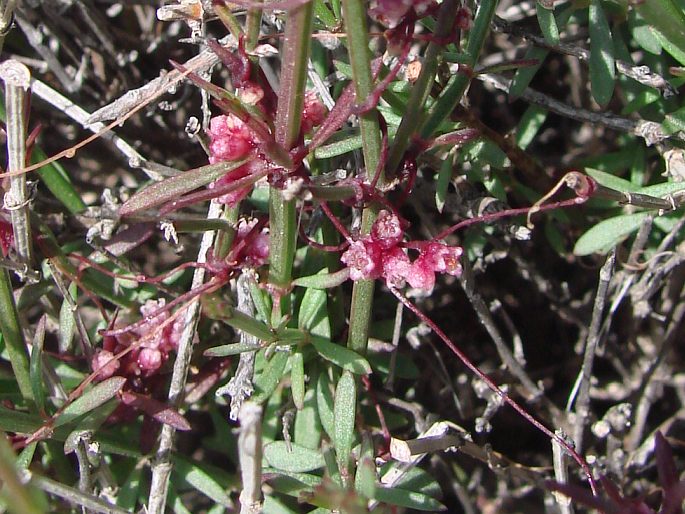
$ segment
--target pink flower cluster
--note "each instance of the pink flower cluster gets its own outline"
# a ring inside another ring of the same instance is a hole
[[[210,138],[209,150],[210,154],[209,160],[212,164],[223,161],[233,161],[245,157],[256,145],[253,133],[242,120],[233,114],[217,116],[211,119],[208,134]],[[251,171],[248,163],[233,170],[209,185],[211,189],[229,184],[248,175]],[[234,206],[252,191],[250,185],[246,187],[229,192],[218,198],[219,202],[230,206]]]
[[[266,228],[257,229],[258,219],[253,219],[249,221],[242,219],[238,223],[232,251],[232,258],[239,261],[243,265],[254,268],[262,266],[268,262],[269,252],[269,236]]]
[[[146,319],[146,323],[135,329],[117,336],[105,336],[102,348],[97,349],[91,361],[93,371],[99,370],[97,378],[103,380],[116,374],[128,377],[145,377],[155,374],[167,360],[170,352],[178,347],[183,326],[183,316],[161,329],[155,337],[144,342],[138,347],[130,351],[118,360],[112,360],[115,355],[124,350],[144,336],[149,334],[170,317],[170,312],[164,311],[153,317],[153,313],[165,306],[165,299],[149,300],[140,308],[141,315]]]
[[[433,2],[432,0],[372,0],[371,7],[369,12],[372,17],[389,28],[392,29],[396,27],[412,8],[419,15],[423,14]]]
[[[427,290],[433,289],[435,282],[435,273],[446,273],[456,276],[461,274],[462,268],[459,260],[464,250],[460,247],[452,247],[436,242],[410,242],[408,246],[418,248],[419,256],[412,262],[402,246],[403,230],[400,220],[396,215],[386,210],[382,210],[373,225],[369,235],[351,243],[346,252],[342,255],[341,260],[350,269],[350,278],[355,281],[382,278],[391,286],[402,287],[407,282],[412,287]]]
[[[221,115],[214,117],[210,120],[210,126],[208,132],[210,139],[209,149],[210,153],[209,161],[213,164],[222,161],[231,161],[240,159],[244,157],[254,148],[255,144],[253,134],[243,121],[233,114]]]

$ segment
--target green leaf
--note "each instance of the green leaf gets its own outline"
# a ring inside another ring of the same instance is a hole
[[[305,385],[304,362],[304,357],[301,351],[295,350],[290,358],[291,368],[291,391],[295,407],[299,410],[303,409],[304,403]]]
[[[445,510],[445,506],[430,496],[418,492],[401,489],[396,487],[392,488],[382,488],[380,487],[376,489],[375,496],[376,500],[392,505],[396,505],[412,509],[424,511],[440,511]]]
[[[332,12],[323,0],[314,0],[314,13],[317,18],[325,25],[327,29],[334,30],[338,26],[338,22]]]
[[[632,36],[637,44],[643,49],[648,52],[655,55],[660,55],[662,51],[662,47],[657,38],[656,38],[652,29],[639,14],[636,10],[631,9],[628,14],[628,23]]]
[[[30,377],[34,400],[39,412],[43,413],[46,412],[46,397],[45,388],[43,384],[43,347],[45,336],[46,315],[43,315],[40,319],[36,328],[33,341],[31,348],[30,361]]]
[[[305,292],[301,301],[298,316],[298,327],[303,329],[310,330],[318,324],[327,316],[327,295],[325,290],[309,288]]]
[[[374,452],[373,443],[369,435],[364,435],[361,445],[359,462],[357,467],[355,479],[354,483],[356,491],[367,499],[371,499],[375,497],[376,485],[376,468],[374,460]]]
[[[638,193],[652,196],[662,198],[680,191],[685,190],[685,182],[664,182],[664,183],[646,186],[637,190]]]
[[[316,274],[298,278],[293,281],[293,285],[310,289],[326,289],[339,286],[349,278],[349,268],[345,268],[333,273],[318,273]]]
[[[267,495],[264,499],[262,510],[263,514],[298,514],[299,510],[297,511],[290,509],[270,495]]]
[[[239,354],[245,352],[259,350],[263,346],[240,342],[238,343],[228,344],[210,348],[204,351],[203,355],[207,357],[222,357]]]
[[[582,235],[577,241],[573,251],[575,255],[582,256],[591,254],[596,252],[605,253],[634,231],[637,230],[645,218],[651,214],[647,212],[640,212],[640,213],[617,216],[603,221],[594,226]]]
[[[293,438],[296,444],[312,449],[317,449],[320,443],[322,434],[322,429],[317,410],[316,392],[314,388],[310,387],[305,394],[303,408],[297,412],[294,425],[294,434]]]
[[[114,376],[96,385],[91,389],[85,392],[73,402],[67,406],[61,414],[55,421],[53,426],[58,427],[73,421],[77,418],[92,411],[102,405],[116,396],[123,387],[127,379],[124,377]]]
[[[516,143],[521,149],[525,150],[533,140],[546,120],[548,111],[541,107],[534,105],[530,105],[524,113],[518,125],[516,132]]]
[[[134,467],[130,474],[126,478],[118,492],[117,497],[117,505],[133,513],[141,491],[141,485],[143,469],[139,467]]]
[[[312,336],[312,344],[321,356],[346,370],[356,374],[371,374],[371,367],[367,360],[357,353],[343,346],[331,342],[321,337]]]
[[[260,320],[266,322],[270,319],[271,303],[271,298],[266,291],[260,289],[256,281],[251,279],[248,281],[251,297]]]
[[[318,147],[314,151],[314,155],[316,159],[323,159],[335,157],[345,154],[358,149],[362,147],[362,138],[357,129],[353,131],[344,131],[337,133],[328,139],[328,142]]]
[[[255,380],[255,386],[256,392],[253,398],[254,401],[261,403],[268,399],[274,391],[280,382],[284,372],[289,356],[289,352],[277,351],[272,357],[260,375]]]
[[[682,107],[666,115],[662,124],[663,130],[668,134],[673,134],[677,132],[685,131],[685,107]]]
[[[531,47],[526,52],[523,58],[525,60],[538,60],[538,65],[522,67],[517,70],[510,84],[509,91],[509,100],[513,101],[520,97],[528,86],[546,58],[549,53],[549,51],[543,48],[535,47]]]
[[[614,48],[611,31],[600,0],[591,0],[589,10],[589,29],[591,45],[591,53],[589,63],[592,96],[601,107],[606,106],[611,99],[614,89],[616,71],[615,69]]]
[[[36,431],[42,424],[42,420],[38,416],[0,406],[0,430],[7,432],[14,432],[22,434],[28,434]]]
[[[199,463],[190,461],[179,455],[173,457],[174,473],[180,477],[186,482],[197,490],[216,502],[229,508],[233,505],[231,500],[221,483],[215,479],[215,473],[211,473],[203,468]]]
[[[64,299],[60,308],[59,319],[58,346],[61,354],[68,352],[72,344],[75,332],[75,317],[70,304],[66,299]],[[68,290],[71,295],[72,299],[76,300],[77,296],[77,287],[75,281],[69,286]]]
[[[329,438],[333,439],[335,427],[334,409],[333,411],[334,399],[332,389],[332,385],[325,370],[319,374],[316,387],[316,398],[318,415],[322,425]]]
[[[348,371],[344,371],[336,386],[334,409],[334,419],[335,421],[333,441],[336,452],[336,459],[341,472],[348,468],[348,463],[354,440],[355,433],[356,399],[356,381],[354,376]]]
[[[323,467],[325,463],[323,456],[319,450],[307,448],[296,444],[289,444],[284,441],[275,441],[264,446],[264,457],[271,467],[290,472],[306,472],[315,470]]]
[[[634,7],[640,15],[653,29],[653,34],[657,38],[664,49],[683,64],[685,64],[685,14],[682,9],[682,2],[677,3],[672,0],[650,0],[647,2],[638,2]]]
[[[166,179],[151,185],[134,195],[119,208],[119,216],[129,216],[143,210],[151,209],[172,200],[176,200],[182,195],[201,187],[205,186],[244,164],[246,159],[228,162],[224,161],[203,166]]]
[[[559,30],[557,26],[554,14],[554,8],[550,9],[543,6],[539,0],[536,3],[536,10],[538,22],[546,41],[551,44],[556,45],[559,43]]]
[[[598,183],[603,186],[613,189],[620,192],[638,192],[639,187],[629,181],[616,176],[612,174],[591,168],[585,168],[585,172]]]

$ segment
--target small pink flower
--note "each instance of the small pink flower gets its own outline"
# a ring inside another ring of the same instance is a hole
[[[301,122],[303,132],[307,133],[311,131],[313,127],[321,125],[325,119],[327,113],[327,109],[315,91],[309,91],[305,94],[303,112]]]
[[[367,240],[354,241],[342,256],[340,260],[350,268],[350,278],[355,281],[360,280],[374,279],[381,276],[382,268],[382,249],[378,243]]]
[[[388,284],[395,287],[403,287],[411,271],[411,263],[409,258],[405,252],[399,247],[394,247],[386,252],[382,258],[382,264],[383,270],[382,275]]]
[[[428,266],[435,272],[443,273],[447,273],[451,275],[458,276],[462,273],[462,268],[459,260],[464,250],[460,247],[451,247],[440,243],[430,242],[422,250],[419,259],[423,258]]]
[[[209,160],[211,164],[222,161],[230,161],[239,159],[245,156],[254,147],[253,134],[243,121],[231,114],[216,116],[210,120],[210,126],[208,133],[210,140],[209,148],[210,152]]]
[[[152,348],[144,348],[139,352],[137,361],[141,370],[144,374],[148,375],[156,371],[161,367],[163,360],[162,353],[158,349]]]
[[[266,228],[262,229],[258,234],[253,234],[254,228],[258,222],[257,218],[249,221],[241,219],[238,224],[235,241],[235,245],[248,238],[250,239],[246,242],[246,246],[241,252],[243,263],[250,267],[260,267],[268,262],[269,252],[269,236]]]
[[[424,257],[420,256],[411,265],[407,278],[407,282],[414,288],[426,290],[431,290],[435,284],[435,274],[432,267]]]
[[[372,17],[389,28],[392,29],[396,27],[408,13],[412,7],[417,14],[422,15],[426,12],[433,2],[433,0],[372,0],[369,12]]]
[[[372,0],[371,4],[371,8],[369,12],[372,17],[381,23],[392,29],[396,27],[412,6],[411,0]]]
[[[101,349],[97,349],[91,361],[91,366],[94,372],[98,370],[97,377],[98,380],[104,380],[114,375],[120,367],[120,364],[118,360],[113,360],[114,354],[109,351]]]
[[[394,247],[402,241],[403,236],[403,232],[399,218],[392,212],[385,210],[381,210],[371,229],[371,235],[372,239],[378,242],[382,248],[387,249]]]

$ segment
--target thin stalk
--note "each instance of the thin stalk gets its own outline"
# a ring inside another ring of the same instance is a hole
[[[199,298],[196,297],[185,313],[184,326],[172,372],[168,395],[168,404],[178,409],[182,404],[187,376],[193,349],[193,342],[200,311]],[[172,466],[171,458],[175,436],[175,428],[167,424],[163,424],[158,445],[152,467],[152,473],[147,512],[151,514],[164,514]],[[214,240],[214,232],[206,232],[203,236],[197,258],[198,263],[206,262],[207,254]],[[194,272],[191,289],[195,290],[203,285],[205,276],[205,268],[197,268]],[[216,218],[221,215],[221,205],[215,201],[211,202],[207,217],[211,219]]]
[[[283,46],[281,50],[281,61],[284,65],[281,72],[279,97],[275,123],[277,143],[288,150],[294,146],[299,136],[307,73],[307,66],[310,49],[313,4],[309,2],[289,11],[287,15]],[[278,288],[287,288],[291,280],[297,233],[296,214],[294,200],[286,200],[280,190],[271,187],[270,196],[270,259],[269,282]],[[286,296],[281,305],[281,313],[287,312],[288,306]]]
[[[392,173],[396,170],[400,163],[403,155],[409,144],[409,137],[414,132],[422,117],[422,111],[435,80],[439,62],[439,57],[445,47],[438,42],[450,35],[454,28],[454,21],[457,11],[459,0],[446,0],[441,6],[437,16],[437,22],[434,34],[435,40],[430,43],[426,51],[419,77],[411,88],[411,93],[401,121],[395,136],[386,167]]]
[[[344,23],[348,37],[348,49],[357,99],[367,99],[374,89],[366,15],[366,4],[361,0],[343,0]],[[353,287],[348,340],[348,347],[359,352],[364,352],[367,346],[374,287],[374,281],[356,281]],[[376,109],[373,109],[361,116],[359,121],[362,140],[362,146],[366,170],[369,175],[374,173],[379,164],[382,144]],[[368,233],[377,215],[379,209],[378,205],[372,205],[364,210],[361,229],[363,234]],[[377,185],[382,186],[384,182],[384,175],[382,172]]]
[[[233,207],[226,205],[223,210],[222,219],[230,228],[218,232],[213,250],[215,258],[222,259],[226,257],[232,245],[236,233],[235,227],[238,220],[240,210],[239,205]]]
[[[498,0],[482,0],[474,18],[473,26],[469,34],[466,50],[466,64],[470,69],[453,77],[429,112],[428,118],[423,125],[420,132],[421,137],[428,138],[435,132],[437,128],[454,110],[461,100],[472,77],[472,71],[477,62],[496,10]]]
[[[255,49],[258,43],[260,33],[262,17],[262,9],[250,8],[247,12],[246,22],[245,26],[246,30],[245,49],[249,52]]]
[[[22,169],[26,163],[26,122],[27,92],[30,86],[31,75],[29,69],[24,65],[14,60],[7,60],[0,67],[0,77],[5,83],[7,134],[8,168],[10,172]],[[31,226],[29,222],[29,201],[25,174],[10,176],[10,191],[5,195],[4,202],[5,209],[10,210],[14,235],[14,242],[19,262],[32,267],[33,257]],[[20,274],[21,279],[25,279],[25,274]]]

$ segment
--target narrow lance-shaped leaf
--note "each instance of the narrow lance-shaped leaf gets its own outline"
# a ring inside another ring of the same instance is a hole
[[[536,9],[538,22],[541,30],[547,42],[555,45],[559,43],[559,30],[556,23],[553,6],[550,8],[544,5],[538,0],[536,3]]]
[[[116,396],[123,387],[127,379],[124,377],[114,376],[98,384],[78,398],[66,407],[59,417],[55,421],[53,426],[58,427],[68,423],[85,414],[97,408]]]
[[[336,287],[346,281],[349,277],[349,268],[345,267],[338,271],[333,273],[319,273],[319,274],[302,277],[293,280],[292,285],[309,289],[326,289]]]
[[[135,194],[120,207],[119,216],[128,216],[140,211],[153,208],[198,188],[206,185],[245,163],[246,159],[236,161],[215,163],[203,166],[153,184]]]
[[[648,211],[634,214],[623,215],[608,219],[601,222],[594,226],[581,236],[574,247],[574,254],[581,256],[590,254],[596,252],[606,252],[635,230],[637,230],[642,222],[649,215]]]
[[[434,512],[438,511],[445,510],[445,506],[433,498],[423,493],[396,488],[377,488],[375,494],[375,499],[391,505],[396,505],[415,510]]]
[[[232,504],[231,500],[220,483],[214,478],[210,472],[206,471],[198,464],[178,456],[174,460],[174,473],[180,476],[190,485],[214,501],[229,508]]]
[[[616,69],[615,68],[614,49],[611,31],[606,16],[599,0],[591,0],[589,11],[589,29],[591,45],[591,52],[589,65],[590,69],[591,88],[592,96],[600,106],[605,106],[611,99],[614,90]]]
[[[355,377],[348,371],[344,371],[337,385],[335,394],[334,413],[335,424],[334,433],[334,444],[336,452],[336,458],[338,465],[341,470],[347,469],[348,463],[354,440],[354,432],[356,408],[356,386]]]
[[[304,358],[301,351],[295,351],[292,355],[290,360],[291,364],[291,391],[294,404],[298,410],[302,410],[304,405],[305,385]]]
[[[324,458],[319,450],[311,449],[294,444],[289,444],[284,441],[275,441],[264,446],[264,456],[269,465],[277,469],[290,472],[306,472],[318,469],[324,466]]]
[[[331,342],[326,339],[320,337],[312,336],[312,344],[321,356],[346,370],[356,374],[367,374],[371,373],[371,367],[367,360],[356,352],[345,347]]]
[[[325,370],[320,373],[317,381],[316,394],[317,411],[323,428],[331,439],[334,437],[335,420],[334,419],[334,403],[333,394],[331,388],[331,383],[327,375],[327,371]]]
[[[43,362],[42,358],[43,352],[43,345],[45,337],[45,333],[46,315],[42,315],[38,323],[31,348],[30,363],[30,376],[34,399],[39,410],[39,412],[44,413],[46,404],[46,397],[42,374],[43,372]]]

